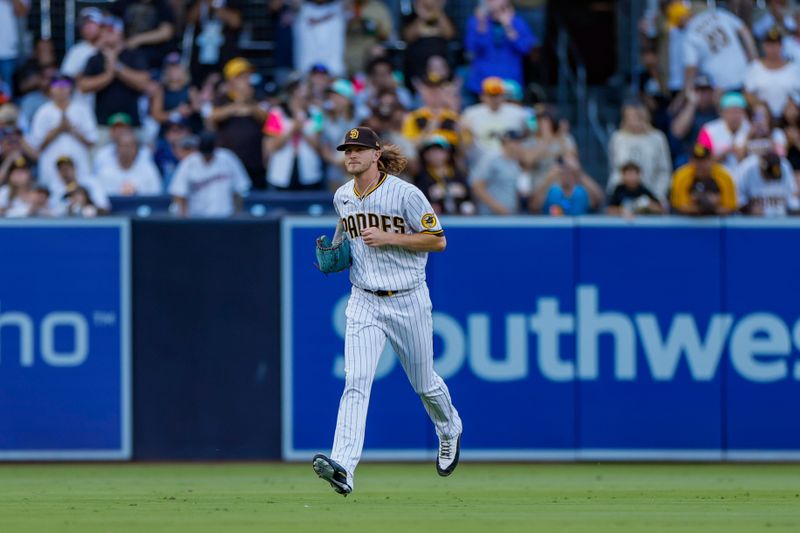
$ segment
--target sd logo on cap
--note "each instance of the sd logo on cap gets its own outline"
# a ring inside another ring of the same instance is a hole
[[[360,127],[349,130],[345,136],[343,143],[337,147],[337,151],[345,151],[350,147],[357,146],[377,150],[381,148],[380,140],[377,134],[372,129],[365,127]]]

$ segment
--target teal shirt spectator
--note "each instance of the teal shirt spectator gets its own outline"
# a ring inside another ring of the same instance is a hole
[[[549,188],[542,210],[542,214],[553,215],[558,215],[575,216],[589,214],[591,207],[591,203],[587,190],[581,185],[576,185],[573,189],[570,195],[567,195],[562,187],[558,184],[554,184]]]

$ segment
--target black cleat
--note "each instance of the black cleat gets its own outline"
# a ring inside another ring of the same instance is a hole
[[[322,454],[318,454],[313,457],[312,462],[313,469],[319,477],[329,482],[334,491],[346,497],[353,490],[347,481],[347,474],[344,468],[336,462]]]
[[[441,476],[445,477],[450,475],[458,465],[460,452],[460,440],[461,436],[460,434],[454,439],[444,440],[440,439],[440,445],[436,465],[437,473]]]

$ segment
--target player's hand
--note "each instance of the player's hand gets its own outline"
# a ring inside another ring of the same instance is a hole
[[[365,244],[371,247],[380,247],[393,244],[393,238],[394,234],[384,231],[376,227],[369,227],[361,231],[362,238]]]

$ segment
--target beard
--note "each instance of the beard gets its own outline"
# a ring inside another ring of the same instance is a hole
[[[362,162],[350,162],[345,165],[348,172],[354,175],[358,175],[363,173],[370,168],[370,163]]]

